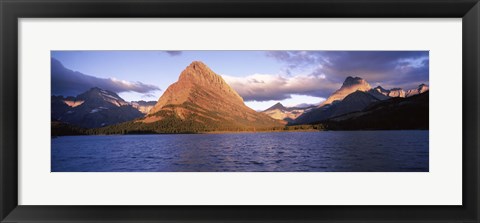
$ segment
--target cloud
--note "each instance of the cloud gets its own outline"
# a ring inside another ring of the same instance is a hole
[[[88,75],[65,68],[58,60],[51,58],[51,74],[52,94],[54,95],[75,96],[84,92],[94,87],[98,87],[103,89],[112,91],[117,93],[124,92],[137,92],[146,95],[150,95],[152,92],[161,90],[157,86],[141,83],[143,82],[135,82],[120,80],[113,78],[100,78]]]
[[[150,93],[146,93],[141,96],[141,97],[145,99],[146,97],[146,99],[157,98],[158,96],[154,94]]]
[[[303,75],[291,76],[291,77],[282,75],[262,74],[255,74],[245,77],[237,77],[225,75],[222,75],[225,81],[243,97],[245,101],[258,101],[281,100],[291,98],[291,94],[301,95],[305,95],[317,97],[324,97],[339,87],[339,85],[331,82],[321,75]]]
[[[292,69],[306,67],[304,66],[309,66],[314,64],[318,64],[322,61],[322,57],[319,56],[322,51],[268,51],[267,50],[266,55],[275,59],[282,62],[286,62],[288,68]]]
[[[303,95],[326,98],[341,86],[347,76],[358,76],[367,80],[372,86],[381,85],[386,88],[400,87],[406,89],[414,88],[421,83],[428,83],[429,77],[429,51],[423,51],[266,51],[266,55],[284,64],[281,74],[256,74],[244,77],[223,76],[226,82],[231,86],[247,101],[263,101],[288,99],[295,95]]]
[[[428,83],[429,75],[429,51],[267,51],[266,55],[284,64],[286,67],[285,73],[293,73],[301,71],[309,71],[311,75],[324,75],[333,82],[341,82],[348,76],[359,76],[371,83],[380,83],[388,87],[394,86],[395,87],[409,88],[414,87],[409,85],[423,83]]]
[[[182,54],[182,51],[166,51],[164,52],[171,56],[178,56]]]

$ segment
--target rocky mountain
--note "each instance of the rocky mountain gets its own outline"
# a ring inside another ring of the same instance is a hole
[[[404,98],[405,96],[405,91],[403,89],[399,88],[394,88],[388,91],[388,95],[386,96],[393,97],[399,97]]]
[[[330,130],[390,130],[413,129],[429,129],[429,95],[428,91],[427,91],[405,98],[397,97],[371,104],[361,111],[346,114],[322,121],[319,122],[323,124]]]
[[[369,94],[380,100],[385,100],[390,98],[390,96],[388,96],[389,92],[389,90],[387,90],[381,87],[382,86],[378,86],[374,88],[373,88],[368,91]]]
[[[388,96],[388,95],[390,91],[383,88],[384,87],[378,86],[376,87],[371,89],[370,91],[373,92],[377,92],[382,95],[387,96]]]
[[[331,113],[330,117],[334,117],[349,113],[353,111],[360,111],[364,109],[371,104],[379,101],[380,100],[376,98],[369,94],[369,93],[361,91],[357,91],[351,94],[350,94],[346,97],[340,102],[332,105],[329,109]]]
[[[359,77],[354,77],[348,76],[345,80],[340,89],[336,91],[325,100],[319,107],[331,104],[337,101],[343,100],[346,96],[356,91],[360,91],[367,92],[376,98],[380,100],[384,100],[388,99],[392,97],[402,97],[402,98],[411,96],[428,91],[429,87],[425,84],[422,84],[416,89],[406,91],[401,88],[395,88],[388,90],[380,86],[374,87],[376,88],[371,88],[370,84],[365,80]]]
[[[366,108],[366,107],[379,101],[388,100],[392,98],[403,98],[428,91],[428,86],[424,84],[420,85],[417,89],[406,91],[400,88],[395,88],[387,90],[380,86],[373,88],[371,88],[369,83],[365,80],[359,77],[347,77],[339,90],[335,91],[327,100],[318,107],[302,114],[295,119],[292,123],[299,124],[304,124],[322,121],[338,116],[354,112],[360,111]]]
[[[412,96],[418,94],[423,93],[429,90],[429,88],[426,84],[422,84],[417,87],[419,88],[408,90],[406,91],[400,88],[394,88],[389,90],[383,89],[380,85],[375,88],[374,88],[369,91],[373,95],[382,95],[386,97],[386,99],[393,97],[399,97],[403,98]]]
[[[135,123],[150,124],[150,127],[138,126],[130,127],[133,128],[153,129],[157,132],[190,132],[215,131],[256,130],[265,129],[283,126],[284,123],[274,119],[262,113],[257,112],[246,106],[243,100],[236,91],[227,84],[220,75],[215,73],[203,63],[198,61],[193,61],[186,69],[181,72],[177,82],[170,85],[155,105],[144,118]]]
[[[51,120],[54,121],[59,120],[64,113],[65,115],[67,111],[72,107],[68,105],[65,101],[71,101],[71,97],[65,98],[62,96],[58,96],[52,95],[51,98]]]
[[[287,122],[291,122],[305,112],[315,108],[315,106],[299,107],[287,107],[283,106],[281,103],[276,103],[276,104],[269,108],[261,112],[275,119],[287,121]]]
[[[426,92],[430,89],[429,88],[426,84],[422,84],[420,85],[419,85],[417,89],[412,89],[407,91],[406,93],[406,97],[408,97],[419,94]]]
[[[357,91],[367,91],[371,89],[371,87],[369,83],[363,79],[359,77],[354,77],[348,76],[345,80],[342,85],[341,88],[336,91],[325,100],[319,107],[321,107],[332,104],[336,101],[340,101],[350,94]]]
[[[106,126],[132,120],[143,116],[141,112],[134,108],[127,102],[118,96],[116,93],[98,88],[95,87],[75,97],[51,96],[51,117],[52,121],[57,121],[76,126],[86,128],[92,128]]]
[[[368,93],[358,90],[346,96],[343,100],[337,101],[332,104],[311,110],[310,112],[306,112],[295,120],[294,119],[294,123],[301,124],[311,123],[325,120],[334,117],[357,111],[361,111],[371,104],[380,101],[380,100]]]
[[[138,101],[131,101],[130,103],[132,106],[133,107],[139,111],[143,114],[147,114],[155,105],[158,102],[154,101],[145,101],[142,100]]]
[[[378,86],[368,91],[371,93],[385,96],[385,99],[387,99],[391,97],[404,97],[406,96],[406,92],[403,89],[399,88],[395,88],[388,90],[385,89],[380,86]]]

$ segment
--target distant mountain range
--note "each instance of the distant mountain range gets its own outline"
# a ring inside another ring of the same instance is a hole
[[[89,129],[104,127],[93,131],[93,133],[140,133],[144,132],[151,133],[181,133],[215,131],[245,131],[268,130],[276,128],[281,129],[286,123],[285,121],[277,120],[266,115],[255,111],[245,105],[242,98],[225,82],[221,76],[215,73],[202,62],[194,61],[180,74],[178,81],[169,86],[157,102],[136,101],[128,103],[113,92],[98,88],[94,88],[76,97],[52,96],[52,120],[56,122],[55,126],[69,131],[76,128],[68,128],[66,124]]]
[[[387,90],[379,86],[372,88],[367,81],[359,77],[347,77],[341,87],[330,95],[321,105],[309,105],[293,107],[285,107],[280,102],[261,112],[257,112],[246,106],[241,96],[224,81],[222,77],[214,72],[202,62],[194,61],[180,73],[178,81],[169,86],[162,96],[156,101],[137,101],[127,102],[115,93],[108,90],[95,87],[75,97],[51,96],[51,104],[52,134],[62,135],[81,134],[169,133],[191,133],[217,131],[255,131],[282,130],[287,125],[323,125],[328,129],[336,130],[351,129],[428,129],[428,85],[422,84],[414,89],[406,90],[396,88]]]
[[[85,128],[93,128],[106,126],[132,120],[143,116],[143,114],[129,103],[124,100],[115,93],[107,90],[100,89],[95,87],[75,97],[51,96],[51,117],[52,121],[58,121]]]
[[[133,107],[139,111],[143,114],[147,114],[153,108],[157,102],[155,101],[145,101],[142,100],[138,101],[131,101],[130,103],[132,106]]]
[[[395,97],[369,105],[364,109],[360,111],[350,113],[319,122],[327,126],[331,130],[386,130],[417,129],[429,129],[429,93],[427,90],[426,92],[414,95],[410,97],[403,98],[399,97]]]
[[[334,117],[353,112],[361,111],[370,105],[380,101],[387,100],[391,98],[402,98],[409,97],[429,91],[428,90],[428,86],[424,84],[419,85],[417,88],[406,91],[400,88],[395,88],[387,90],[379,86],[372,88],[367,81],[359,77],[352,77],[348,76],[345,80],[340,89],[339,89],[333,93],[322,103],[318,106],[314,107],[309,107],[303,110],[292,108],[275,109],[275,105],[262,112],[274,118],[287,121],[291,124],[308,124],[326,120]],[[292,110],[296,112],[292,115]]]
[[[297,118],[304,113],[309,111],[310,110],[315,108],[317,106],[297,107],[287,107],[283,106],[280,102],[261,112],[275,119],[282,120],[289,122],[291,122]]]

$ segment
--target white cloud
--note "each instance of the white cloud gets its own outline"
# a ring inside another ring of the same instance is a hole
[[[304,95],[316,97],[326,97],[334,90],[339,87],[338,84],[334,84],[326,79],[325,75],[303,75],[289,76],[270,74],[254,74],[244,77],[238,77],[226,75],[222,75],[226,82],[233,88],[243,97],[245,101],[258,101],[281,100],[291,98],[292,94],[300,95]]]
[[[131,81],[121,80],[114,78],[100,78],[71,70],[63,66],[60,61],[59,61],[51,57],[51,72],[52,94],[68,96],[75,96],[84,92],[94,87],[98,87],[102,89],[109,90],[117,93],[126,92],[135,92],[143,94],[151,94],[161,90],[157,86],[136,81]]]
[[[269,108],[278,102],[282,104],[287,107],[306,107],[314,105],[318,105],[325,100],[325,99],[326,98],[301,95],[291,95],[291,98],[282,100],[257,101],[250,101],[245,103],[246,105],[255,110],[259,111],[263,111]]]

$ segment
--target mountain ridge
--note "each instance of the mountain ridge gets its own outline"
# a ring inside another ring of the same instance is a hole
[[[360,112],[384,101],[390,101],[394,98],[407,98],[425,94],[429,89],[428,85],[422,83],[416,88],[405,90],[398,88],[386,89],[381,86],[373,87],[363,78],[350,76],[346,78],[339,89],[335,91],[321,104],[305,107],[287,107],[278,102],[263,111],[257,112],[245,105],[243,98],[217,74],[201,61],[193,61],[181,71],[176,82],[171,84],[164,92],[157,101],[137,101],[127,102],[114,92],[96,87],[90,89],[76,96],[51,96],[52,109],[51,113],[52,121],[55,125],[70,132],[79,130],[65,125],[71,124],[85,129],[100,128],[90,131],[96,133],[189,133],[220,131],[248,131],[282,129],[287,124],[299,125],[316,123],[330,120],[334,118]]]
[[[362,78],[349,76],[344,81],[340,89],[331,94],[326,101],[316,108],[302,114],[295,119],[292,123],[297,124],[307,124],[322,121],[340,115],[363,110],[368,104],[367,102],[374,103],[377,101],[375,100],[382,101],[397,97],[401,98],[410,97],[428,91],[428,87],[425,83],[420,85],[415,89],[406,91],[400,88],[394,88],[387,90],[380,86],[372,88],[368,82]],[[359,97],[357,102],[350,100],[344,100],[353,94],[355,94]],[[359,92],[365,93],[361,97]]]
[[[405,98],[397,97],[371,104],[361,111],[354,112],[334,117],[330,119],[318,122],[325,126],[330,130],[390,130],[413,129],[417,129],[424,130],[429,129],[429,92],[425,90],[425,92],[408,97]]]
[[[257,129],[279,127],[285,124],[264,114],[255,111],[244,104],[243,98],[232,88],[224,81],[222,77],[214,72],[206,65],[199,61],[194,61],[183,70],[179,76],[178,81],[170,85],[154,106],[143,119],[136,121],[144,123],[160,123],[169,121],[171,125],[181,125],[176,123],[182,123],[187,121],[193,123],[196,127],[195,131],[234,130]]]
[[[139,111],[143,114],[148,114],[148,113],[154,106],[157,102],[158,101],[148,101],[140,100],[138,101],[131,101],[130,104]]]
[[[85,128],[92,128],[110,125],[132,120],[143,116],[138,110],[134,108],[127,102],[115,93],[110,91],[95,87],[75,97],[69,96],[70,97],[58,96],[51,96],[51,117],[52,121],[58,121]]]
[[[169,86],[162,96],[159,99],[156,104],[148,114],[153,114],[157,112],[164,106],[168,104],[180,104],[185,102],[189,100],[188,96],[190,96],[192,92],[191,91],[195,88],[194,84],[201,87],[214,87],[222,93],[229,97],[233,100],[238,103],[243,103],[243,98],[225,82],[221,76],[216,74],[209,68],[203,63],[199,61],[194,61],[182,71],[177,81]]]
[[[291,107],[286,107],[282,104],[279,102],[274,105],[262,111],[261,112],[275,119],[279,120],[283,120],[288,122],[292,122],[302,114],[305,112],[310,110],[317,106],[299,107],[295,107],[297,106]]]
[[[367,91],[371,89],[371,88],[370,84],[363,79],[364,78],[348,76],[345,80],[340,88],[334,92],[322,103],[317,107],[321,107],[334,103],[335,101],[342,100],[347,96],[352,93],[358,90],[361,91]]]

